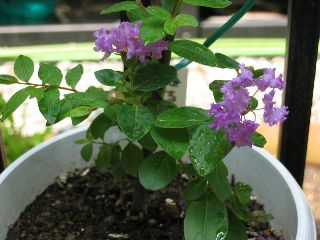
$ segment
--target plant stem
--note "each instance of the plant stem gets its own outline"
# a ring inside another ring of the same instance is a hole
[[[60,89],[74,92],[79,92],[75,89],[64,87],[53,85],[42,84],[38,84],[26,82],[17,82],[17,84],[24,85],[32,86],[37,87],[43,87],[47,88],[51,86],[52,87],[56,87]]]
[[[178,0],[174,3],[176,4],[173,6],[172,12],[172,16],[173,18],[177,16],[179,12],[182,2],[182,0]]]
[[[141,0],[136,0],[136,3],[140,6],[143,11],[144,12],[149,16],[150,15],[147,11],[145,6],[143,4]]]

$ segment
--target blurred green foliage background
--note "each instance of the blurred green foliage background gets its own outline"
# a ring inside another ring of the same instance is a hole
[[[23,123],[22,127],[16,127],[16,125],[13,117],[11,116],[1,124],[1,128],[3,136],[4,144],[6,149],[7,159],[7,163],[8,165],[24,153],[33,147],[41,143],[45,140],[51,136],[51,131],[48,127],[43,133],[37,133],[31,136],[24,136],[22,133],[22,128],[26,127]],[[2,96],[0,94],[0,112],[2,112],[6,103]]]

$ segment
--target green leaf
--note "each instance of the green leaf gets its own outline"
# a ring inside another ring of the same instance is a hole
[[[231,210],[234,215],[239,219],[243,221],[247,221],[249,219],[250,215],[250,210],[247,204],[242,204],[238,198],[234,195],[229,199],[229,205],[231,206]]]
[[[172,35],[174,35],[176,31],[177,26],[173,21],[172,19],[167,19],[169,20],[166,20],[164,24],[164,28],[167,34]]]
[[[78,83],[80,80],[82,76],[83,72],[83,66],[80,64],[77,65],[77,66],[69,70],[68,71],[65,78],[67,83],[71,88],[75,88]]]
[[[112,148],[111,157],[111,164],[114,165],[118,164],[120,162],[121,158],[122,151],[120,147],[118,146]]]
[[[104,137],[105,132],[113,125],[113,121],[104,114],[106,113],[102,113],[94,119],[89,128],[89,130],[91,133],[94,139],[98,139],[99,138],[103,139]]]
[[[141,39],[142,39],[144,43],[149,44],[157,41],[163,39],[166,35],[166,33],[164,29],[164,24],[165,20],[162,18],[155,16],[151,16],[144,19],[143,18],[142,25],[140,31]]]
[[[198,22],[196,18],[194,16],[187,14],[180,14],[176,16],[173,21],[174,21],[175,25],[180,26],[189,26],[196,27],[198,26]]]
[[[262,69],[257,69],[253,71],[253,76],[255,79],[260,77],[264,74],[264,70]]]
[[[228,180],[228,170],[223,161],[221,161],[216,164],[216,166],[212,172],[206,176],[206,178],[211,186],[215,194],[219,199],[219,200],[223,202],[232,195],[232,191],[230,183]]]
[[[251,138],[253,143],[253,145],[257,146],[258,147],[263,148],[267,142],[266,138],[261,134],[257,132],[255,132]]]
[[[117,117],[120,111],[123,106],[123,104],[114,104],[112,105],[107,105],[104,109],[104,114],[109,118],[114,121],[117,121]]]
[[[91,115],[89,114],[87,115],[86,115],[78,117],[71,117],[72,125],[75,126],[76,126],[85,120]]]
[[[138,4],[136,2],[132,1],[121,1],[121,2],[113,4],[111,7],[104,9],[99,13],[102,14],[107,14],[116,12],[125,11],[129,11],[140,8]]]
[[[144,159],[144,156],[142,150],[137,147],[137,146],[130,142],[129,143],[123,150],[121,159],[122,161],[122,165],[125,171],[131,175],[136,176],[138,172],[140,166]]]
[[[250,97],[250,109],[254,110],[255,109],[258,107],[258,101],[255,97],[251,96]]]
[[[65,100],[70,106],[70,107],[67,111],[71,110],[73,108],[83,106],[90,106],[96,108],[105,108],[108,104],[106,103],[107,99],[107,93],[105,92],[101,89],[97,89],[93,90],[93,89],[89,91],[88,89],[86,92],[78,92],[64,95],[65,99]]]
[[[94,112],[94,108],[86,106],[83,106],[79,107],[72,109],[63,115],[66,117],[71,117],[76,118],[85,116],[90,115],[93,110]]]
[[[209,84],[209,88],[213,93],[214,98],[216,103],[223,101],[224,97],[223,93],[221,92],[221,88],[224,84],[228,82],[229,81],[223,80],[215,80]]]
[[[246,228],[243,222],[240,221],[232,212],[228,212],[228,220],[229,226],[228,233],[225,239],[226,240],[248,240],[248,237],[246,233]]]
[[[162,6],[163,8],[170,12],[172,12],[173,7],[175,3],[174,1],[170,0],[161,0]]]
[[[101,83],[108,86],[116,86],[120,84],[122,79],[122,73],[120,72],[109,69],[104,69],[97,71],[94,73],[97,80]]]
[[[49,124],[50,125],[54,124],[57,118],[60,111],[60,98],[59,100],[60,95],[59,91],[57,87],[49,87],[45,92],[43,98],[41,98],[38,102],[38,106],[40,111]]]
[[[154,152],[157,149],[158,145],[153,139],[150,133],[147,134],[140,139],[139,140],[138,142],[146,149],[150,151],[150,152]]]
[[[236,69],[239,68],[239,63],[233,59],[227,56],[220,53],[216,53],[215,55],[217,60],[217,67],[222,68]]]
[[[106,172],[110,166],[111,164],[111,151],[110,146],[106,145],[102,145],[100,148],[98,153],[97,158],[95,161],[95,162],[97,169],[103,172]]]
[[[2,113],[1,122],[2,120],[2,122],[12,114],[30,95],[31,89],[33,87],[29,87],[22,89],[15,93],[8,101]]]
[[[52,64],[40,63],[40,67],[38,73],[39,78],[45,83],[57,86],[59,86],[63,78],[62,71],[61,73],[60,69],[53,65]]]
[[[237,182],[235,186],[234,187],[234,192],[236,196],[239,200],[241,204],[246,205],[249,203],[250,197],[252,193],[252,188],[248,185],[241,182]]]
[[[149,16],[140,8],[136,8],[138,9],[131,10],[127,12],[127,15],[130,21],[131,22],[135,22],[140,21],[145,18]]]
[[[192,5],[199,6],[214,8],[224,8],[230,5],[231,3],[231,1],[225,0],[181,0],[184,2]]]
[[[39,100],[43,98],[45,91],[46,90],[42,87],[38,88],[35,87],[31,88],[30,97],[31,98],[37,98]]]
[[[17,59],[14,64],[14,71],[16,76],[20,79],[25,82],[28,82],[30,79],[34,71],[34,64],[32,60],[28,57],[21,55],[17,58]]]
[[[169,109],[177,107],[175,104],[170,101],[166,100],[161,100],[151,99],[146,102],[146,105],[155,116],[159,115],[160,113]]]
[[[177,129],[169,129],[153,127],[150,132],[153,138],[158,145],[165,151],[170,155],[176,159],[180,159],[184,156],[189,144],[189,137],[188,132],[187,130],[183,128]]]
[[[184,228],[185,240],[205,240],[222,239],[226,236],[228,229],[228,219],[227,212],[225,206],[219,199],[215,197],[213,193],[208,193],[201,199],[196,201],[192,201],[188,207],[185,218],[184,223]]]
[[[146,11],[150,14],[154,16],[156,16],[160,18],[162,18],[166,20],[167,19],[171,19],[171,16],[170,11],[169,13],[166,9],[156,6],[148,6],[146,9]]]
[[[8,85],[13,84],[18,82],[18,79],[16,77],[9,75],[1,74],[0,77],[0,84],[4,84]]]
[[[193,61],[201,64],[210,66],[214,67],[217,66],[217,59],[215,54],[210,50],[206,47],[199,43],[193,41],[187,40],[175,40],[169,44],[169,50],[173,52],[179,56]]]
[[[190,182],[186,187],[183,193],[183,199],[188,200],[186,201],[191,201],[195,200],[199,198],[206,192],[207,186],[206,180],[200,178]]]
[[[168,65],[162,64],[152,63],[148,63],[150,64],[147,64],[138,71],[134,77],[133,81],[135,89],[137,90],[144,91],[151,91],[162,88],[170,83],[175,80],[177,76],[177,72],[176,68]]]
[[[165,152],[161,151],[162,152],[157,152],[150,155],[143,161],[140,167],[139,172],[139,178],[140,182],[144,188],[149,189],[155,191],[160,189],[168,185],[175,176],[176,174],[176,164],[175,159],[170,156]]]
[[[82,148],[80,153],[82,158],[87,162],[89,162],[92,156],[93,152],[93,144],[91,143],[86,144],[83,148]]]
[[[190,141],[189,154],[190,159],[192,162],[199,175],[203,176],[208,174],[214,170],[217,166],[220,161],[232,150],[232,146],[228,140],[225,132],[221,130],[219,131],[209,128],[207,122],[199,127],[197,129],[194,133]]]
[[[151,113],[149,109],[143,106],[123,106],[120,111],[118,115],[118,123],[121,129],[128,138],[133,141],[139,140],[141,138],[149,132],[153,124],[154,120],[153,114]]]
[[[199,124],[201,124],[206,121],[210,119],[206,111],[200,108],[192,107],[180,107],[178,108],[173,108],[165,111],[159,114],[156,120],[155,125],[162,128],[184,128]]]

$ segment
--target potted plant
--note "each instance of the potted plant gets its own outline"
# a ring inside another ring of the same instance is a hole
[[[84,69],[80,64],[67,72],[65,79],[68,86],[61,86],[63,76],[60,70],[52,64],[40,63],[38,74],[42,84],[28,82],[35,69],[31,59],[25,56],[19,56],[14,65],[15,76],[0,75],[0,84],[19,84],[25,86],[12,96],[2,114],[3,121],[28,98],[35,98],[38,102],[39,109],[47,121],[47,126],[69,117],[75,126],[86,119],[93,111],[102,110],[87,129],[73,130],[35,148],[13,163],[0,177],[0,237],[5,238],[9,225],[13,224],[23,209],[62,173],[86,166],[92,166],[92,159],[98,169],[120,175],[120,181],[139,180],[134,196],[141,202],[132,200],[131,208],[141,207],[145,190],[158,191],[167,186],[177,175],[185,177],[187,182],[183,195],[184,239],[189,240],[228,239],[248,239],[245,226],[254,217],[248,207],[252,191],[265,204],[266,210],[271,211],[275,218],[274,223],[275,227],[282,230],[285,239],[315,239],[315,230],[312,215],[299,187],[287,170],[269,154],[252,146],[263,147],[267,140],[255,130],[260,124],[246,118],[248,114],[252,114],[256,111],[263,111],[264,121],[271,126],[286,119],[288,111],[286,107],[275,107],[274,93],[284,89],[285,85],[282,75],[276,76],[275,69],[255,69],[244,65],[220,53],[214,53],[205,46],[191,40],[173,40],[177,27],[186,25],[197,26],[197,21],[193,16],[180,13],[181,1],[162,1],[162,6],[145,6],[139,1],[122,1],[101,12],[105,14],[126,10],[131,21],[122,23],[108,33],[103,28],[93,33],[96,41],[95,51],[104,51],[103,61],[113,53],[120,55],[124,66],[123,72],[105,69],[95,72],[95,77],[102,84],[113,88],[108,91],[92,86],[80,93],[76,88]],[[215,80],[210,85],[215,101],[208,110],[192,107],[179,107],[163,99],[164,88],[169,84],[178,84],[177,69],[170,65],[171,52],[185,58],[211,67],[228,68],[234,71],[235,77],[229,81]],[[187,3],[206,7],[227,7],[231,2],[220,1],[182,0]],[[277,239],[272,235],[262,234],[255,239]],[[255,98],[257,91],[264,93],[262,101]],[[125,200],[122,189],[119,197],[121,206]],[[230,174],[235,174],[236,180],[229,181]],[[84,162],[79,161],[77,152],[81,153]],[[249,94],[249,88],[255,89],[255,94]]]

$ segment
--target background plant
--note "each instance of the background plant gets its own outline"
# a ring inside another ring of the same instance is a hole
[[[27,136],[23,134],[23,129],[28,126],[24,123],[19,127],[17,127],[17,124],[12,116],[10,116],[1,124],[1,128],[5,145],[7,158],[7,164],[9,164],[33,147],[43,142],[49,137],[51,133],[50,128],[47,128],[44,132],[40,132],[35,134],[31,136]],[[2,96],[0,94],[0,113],[4,110],[6,103]]]
[[[136,176],[141,185],[137,185],[136,195],[133,200],[133,209],[138,209],[144,197],[142,188],[155,191],[167,186],[178,174],[187,174],[189,183],[184,192],[183,197],[187,204],[184,226],[185,240],[230,239],[246,239],[245,224],[253,219],[248,207],[252,188],[244,183],[229,183],[228,171],[222,160],[232,150],[233,146],[255,146],[263,147],[266,142],[265,138],[256,131],[259,123],[246,119],[247,115],[259,111],[264,111],[264,120],[271,125],[284,120],[287,114],[287,109],[274,107],[273,98],[275,91],[284,89],[284,82],[281,75],[276,77],[274,69],[257,69],[247,67],[220,53],[214,53],[206,47],[198,43],[186,39],[174,40],[176,29],[180,26],[190,25],[195,27],[199,24],[194,17],[180,12],[182,2],[199,6],[218,8],[226,7],[232,3],[225,0],[191,0],[161,1],[161,6],[145,6],[138,1],[123,1],[103,10],[102,14],[125,11],[132,23],[124,22],[108,33],[102,28],[94,33],[96,43],[95,50],[104,52],[103,60],[107,58],[113,53],[120,55],[124,64],[124,70],[101,69],[95,73],[95,77],[102,84],[113,88],[109,92],[92,86],[82,93],[75,88],[83,73],[83,68],[80,64],[69,70],[65,77],[56,66],[46,63],[40,63],[38,75],[43,84],[36,84],[29,82],[34,70],[34,65],[31,59],[25,56],[19,56],[14,65],[15,76],[0,75],[0,84],[19,84],[25,86],[11,97],[2,114],[2,120],[6,119],[28,98],[36,99],[40,110],[49,126],[58,122],[65,118],[71,118],[72,124],[76,125],[88,118],[90,114],[98,109],[102,111],[89,126],[85,139],[78,140],[76,144],[84,144],[80,154],[85,161],[91,161],[95,144],[99,149],[95,162],[97,167],[103,171],[111,170],[117,180],[123,181],[127,174]],[[214,80],[210,85],[215,101],[209,111],[194,107],[177,107],[172,103],[163,99],[164,89],[169,84],[179,82],[176,67],[170,66],[171,52],[195,62],[212,67],[227,68],[234,71],[236,77],[229,81]],[[254,93],[250,96],[248,88],[252,88],[265,93],[262,108]],[[191,162],[182,161],[185,155],[189,156]],[[63,78],[68,86],[61,85]],[[70,92],[62,95],[61,90]]]

